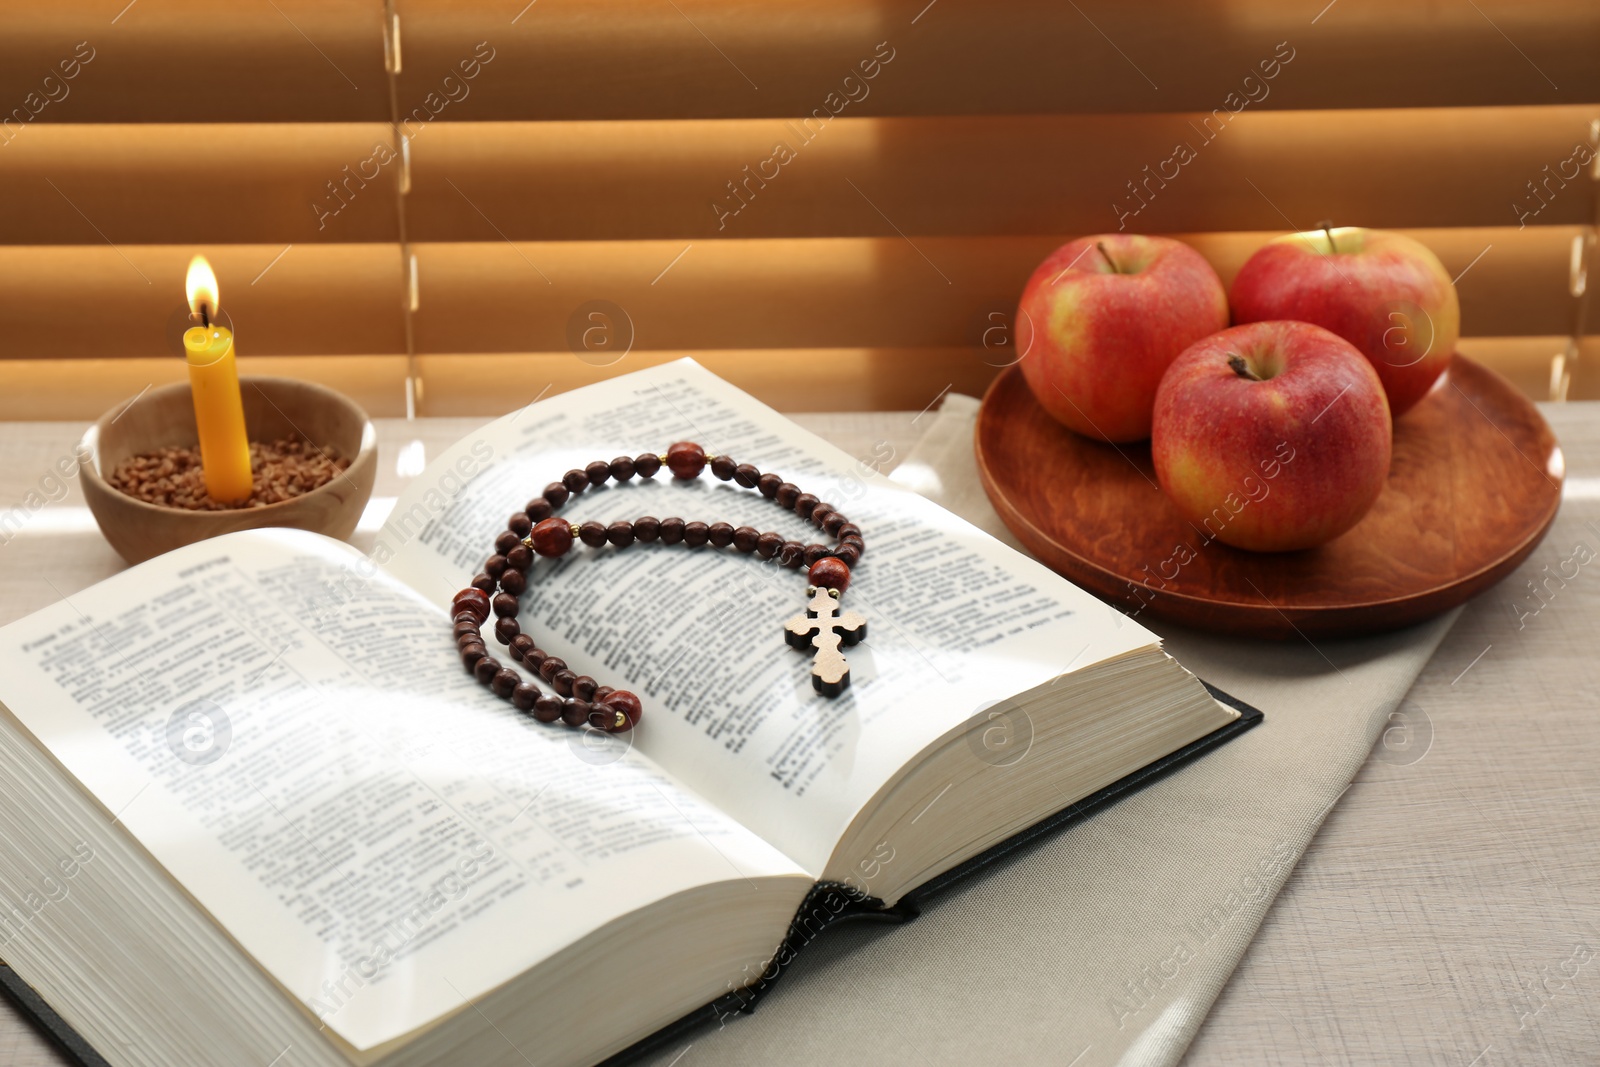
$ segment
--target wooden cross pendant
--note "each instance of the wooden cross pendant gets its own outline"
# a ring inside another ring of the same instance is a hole
[[[853,611],[839,612],[838,592],[822,587],[811,587],[812,598],[804,614],[792,618],[785,623],[785,639],[790,646],[797,649],[814,648],[811,676],[815,690],[829,697],[837,696],[848,687],[850,679],[848,663],[840,650],[840,644],[853,645],[866,637],[867,623],[863,616]]]

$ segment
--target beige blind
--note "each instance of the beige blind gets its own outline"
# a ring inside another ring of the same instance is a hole
[[[1021,284],[1046,252],[1073,235],[1119,228],[1184,236],[1228,278],[1263,240],[1324,221],[1402,229],[1431,246],[1460,281],[1465,352],[1498,368],[1534,397],[1600,396],[1600,343],[1584,305],[1600,201],[1600,4],[1562,1],[1423,5],[1357,0],[1112,3],[814,0],[393,0],[61,0],[0,11],[0,418],[89,418],[149,384],[182,377],[173,331],[187,258],[203,251],[216,266],[246,371],[294,374],[347,390],[376,414],[491,414],[573,385],[687,353],[781,408],[921,408],[947,387],[975,393],[1014,355],[1005,342]]]

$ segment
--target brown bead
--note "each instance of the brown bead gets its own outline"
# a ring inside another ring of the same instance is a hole
[[[633,524],[623,519],[610,524],[606,529],[606,538],[609,543],[619,548],[623,548],[632,544],[635,539]]]
[[[852,567],[860,560],[860,552],[853,546],[842,546],[834,550],[833,557],[839,559],[847,565]]]
[[[509,645],[511,641],[521,633],[520,625],[515,617],[503,617],[496,620],[494,632],[497,640],[504,645]]]
[[[732,477],[736,484],[744,488],[754,488],[761,476],[760,471],[753,465],[746,463],[737,464]]]
[[[772,473],[765,473],[760,476],[757,483],[757,487],[762,496],[771,499],[775,497],[779,486],[783,484],[783,479],[779,475]]]
[[[634,460],[626,456],[620,456],[610,461],[609,472],[612,478],[618,482],[625,482],[634,476],[636,468]]]
[[[456,621],[453,626],[453,634],[458,638],[464,635],[475,635],[479,634],[481,623],[474,618]]]
[[[724,522],[719,522],[711,525],[708,530],[708,542],[717,547],[727,547],[732,543],[734,530],[731,524]]]
[[[578,675],[572,681],[572,694],[584,700],[593,700],[598,684],[592,677],[585,675]]]
[[[640,518],[633,523],[634,534],[639,541],[645,543],[653,543],[658,539],[661,531],[661,521],[655,517],[646,516]]]
[[[726,481],[731,479],[738,465],[730,457],[719,455],[709,461],[709,465],[713,475],[720,480]]]
[[[601,703],[620,711],[627,717],[630,726],[637,725],[642,715],[642,708],[639,698],[631,692],[623,690],[616,690],[606,695]]]
[[[503,554],[512,550],[521,540],[519,536],[509,530],[501,532],[497,537],[495,543],[496,551]]]
[[[709,527],[703,522],[694,521],[686,524],[684,528],[683,543],[690,548],[702,547],[709,540]]]
[[[805,546],[804,562],[806,566],[810,566],[831,553],[831,549],[826,545],[812,543]]]
[[[815,495],[808,493],[801,493],[792,505],[797,515],[804,519],[809,519],[820,501]]]
[[[571,493],[563,483],[558,481],[548,484],[543,491],[543,497],[548,500],[553,509],[559,509],[569,500]]]
[[[480,624],[488,618],[491,610],[491,603],[487,593],[477,588],[468,588],[457,593],[451,602],[455,613],[470,613]]]
[[[618,733],[625,732],[631,728],[632,724],[627,718],[625,712],[610,706],[591,703],[589,716],[586,723],[593,728],[608,733]]]
[[[463,666],[470,673],[474,673],[476,664],[488,656],[487,648],[481,641],[468,645],[460,649],[459,654]]]
[[[785,541],[780,548],[778,554],[778,560],[783,567],[798,568],[804,560],[805,545],[795,541]]]
[[[769,531],[760,534],[757,541],[756,551],[760,558],[771,559],[775,556],[783,544],[785,539],[776,532]]]
[[[480,632],[475,630],[470,632],[457,635],[456,640],[458,651],[462,651],[469,646],[476,643],[480,644],[483,643],[483,638]]]
[[[514,569],[508,569],[500,576],[500,587],[502,591],[513,596],[519,596],[525,591],[527,583],[526,575],[520,570]]]
[[[753,552],[757,546],[760,534],[754,527],[746,526],[740,526],[733,531],[732,542],[735,548],[740,552],[747,553]]]
[[[610,478],[611,472],[609,462],[596,460],[586,465],[584,472],[590,485],[599,486],[603,484]]]
[[[798,487],[788,482],[783,482],[778,488],[774,498],[779,505],[785,508],[793,508],[801,493]]]
[[[505,554],[509,566],[524,573],[531,567],[533,555],[532,550],[526,545],[519,542]]]
[[[487,595],[492,594],[497,587],[497,580],[485,573],[480,573],[475,575],[470,584],[474,588],[481,590]]]
[[[581,523],[579,537],[584,544],[590,547],[603,547],[607,542],[606,525],[594,520]]]
[[[513,669],[508,667],[503,667],[494,674],[490,681],[490,688],[495,695],[503,698],[509,698],[516,687],[522,683],[521,675]]]
[[[830,536],[837,536],[840,528],[848,522],[847,518],[841,513],[837,511],[831,511],[822,522],[822,529]]]
[[[566,669],[566,664],[561,658],[553,656],[546,656],[538,665],[538,670],[541,678],[548,682],[557,672]]]
[[[537,672],[548,657],[547,653],[537,647],[536,642],[534,646],[523,653],[523,660],[528,667]]]
[[[527,712],[532,710],[540,694],[537,688],[526,682],[519,682],[511,692],[511,703],[520,711]]]
[[[666,454],[666,464],[675,478],[686,480],[697,477],[705,467],[706,457],[704,449],[697,443],[682,441],[670,445]]]
[[[531,537],[533,548],[539,555],[547,557],[559,557],[571,549],[574,540],[570,524],[561,518],[551,518],[542,521],[534,528]]]
[[[821,530],[828,516],[834,512],[833,506],[825,502],[819,502],[813,510],[810,516],[811,522]]]
[[[596,703],[603,703],[615,690],[611,687],[602,685],[597,687],[593,695],[590,699]]]
[[[540,694],[535,701],[533,707],[533,715],[536,720],[543,723],[552,723],[561,717],[563,703],[562,699],[551,694]]]
[[[860,527],[853,523],[847,521],[841,524],[837,530],[833,531],[834,535],[842,538],[853,535],[858,536],[862,534]]]
[[[683,519],[676,517],[670,517],[661,521],[659,538],[661,543],[665,545],[674,545],[680,543],[683,539],[686,524]]]
[[[567,725],[575,727],[583,725],[587,720],[591,707],[588,702],[569,697],[562,702],[561,718]]]
[[[864,543],[860,537],[857,536],[841,538],[839,543],[841,547],[849,547],[854,548],[858,556],[864,555],[865,550]]]
[[[561,696],[573,696],[573,683],[576,677],[575,673],[569,669],[564,668],[553,673],[549,679],[550,686]]]
[[[493,611],[499,617],[514,617],[518,611],[519,605],[517,598],[507,593],[497,593],[492,600]]]
[[[541,496],[532,499],[525,505],[525,513],[534,524],[551,516],[554,510],[550,501]]]
[[[644,453],[634,458],[634,465],[637,475],[642,478],[651,478],[660,470],[662,463],[659,455],[652,453]]]
[[[816,560],[811,566],[808,573],[808,583],[817,587],[837,590],[842,596],[849,586],[851,575],[849,566],[836,558],[826,557]]]
[[[510,643],[510,651],[513,658],[520,661],[524,660],[527,653],[536,647],[532,637],[525,633],[519,633],[513,637]]]
[[[532,527],[532,520],[523,512],[515,512],[509,518],[507,524],[508,531],[514,534],[519,538],[527,536]]]
[[[584,471],[576,469],[571,469],[561,479],[562,483],[572,494],[576,495],[588,488],[589,482],[588,478]]]
[[[493,678],[501,669],[501,663],[492,657],[487,655],[477,661],[473,668],[474,677],[483,685],[489,685]]]

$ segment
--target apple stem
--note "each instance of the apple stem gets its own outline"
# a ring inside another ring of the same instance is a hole
[[[1237,354],[1231,354],[1228,359],[1228,365],[1238,376],[1253,381],[1259,381],[1263,380],[1252,371],[1243,357]]]
[[[1103,242],[1097,241],[1096,247],[1106,262],[1111,268],[1113,273],[1122,273],[1117,263],[1110,255]]]
[[[1321,226],[1328,238],[1330,247],[1330,253],[1337,253],[1337,248],[1332,226],[1331,228],[1331,221]]]

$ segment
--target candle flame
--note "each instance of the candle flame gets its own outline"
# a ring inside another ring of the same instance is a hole
[[[218,284],[214,273],[209,263],[204,256],[196,255],[190,262],[186,277],[186,290],[188,302],[193,315],[210,320],[215,319],[219,306]]]

